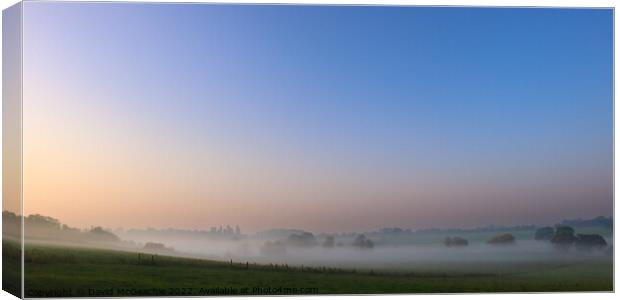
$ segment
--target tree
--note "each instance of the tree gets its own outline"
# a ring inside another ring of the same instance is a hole
[[[309,247],[316,246],[318,243],[315,237],[312,233],[308,232],[304,232],[300,234],[298,234],[294,233],[290,235],[289,236],[286,241],[287,244],[293,246],[305,247]]]
[[[87,233],[89,237],[93,239],[96,242],[119,242],[120,238],[116,235],[110,232],[105,230],[101,227],[98,226],[93,228]]]
[[[323,247],[332,248],[335,246],[335,237],[332,235],[327,235],[322,245]]]
[[[488,244],[497,245],[503,245],[514,244],[515,242],[515,238],[512,234],[508,233],[503,233],[505,234],[500,234],[493,237],[487,241]]]
[[[542,227],[537,229],[535,233],[535,240],[547,240],[547,241],[552,239],[555,233],[553,228],[548,226],[546,227]]]
[[[468,245],[468,241],[466,239],[459,237],[447,237],[444,241],[444,245],[448,247],[461,246],[466,246]]]
[[[33,214],[35,215],[30,215],[25,218],[24,221],[28,226],[32,226],[45,227],[52,229],[60,229],[61,227],[61,223],[56,219],[51,217],[39,215],[40,214]]]
[[[551,241],[556,247],[563,248],[567,248],[573,245],[577,238],[575,236],[575,232],[573,228],[565,225],[561,225],[556,228],[556,232]]]
[[[262,255],[282,255],[286,254],[286,246],[283,242],[279,241],[266,241],[262,247],[261,247],[260,251]]]
[[[577,234],[575,241],[575,245],[579,250],[583,250],[588,251],[596,249],[601,249],[606,247],[607,243],[604,238],[600,235],[596,234]]]
[[[374,243],[363,234],[359,234],[355,239],[353,243],[353,246],[363,249],[370,249],[374,247]]]
[[[148,242],[144,245],[143,249],[147,251],[161,253],[167,253],[174,252],[174,249],[170,247],[166,247],[163,243],[149,242]]]

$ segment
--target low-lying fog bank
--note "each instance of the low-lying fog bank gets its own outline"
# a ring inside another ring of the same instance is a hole
[[[239,227],[213,227],[210,231],[169,229],[142,229],[114,230],[97,227],[86,229],[71,228],[50,217],[38,215],[31,215],[23,219],[26,244],[37,243],[102,248],[166,255],[201,258],[242,263],[250,263],[338,268],[426,272],[449,272],[460,271],[468,273],[502,272],[517,272],[525,268],[531,270],[552,265],[559,266],[586,260],[598,260],[611,261],[613,257],[612,219],[600,217],[590,220],[579,220],[548,226],[487,227],[474,229],[435,229],[414,231],[409,229],[387,228],[374,232],[360,233],[315,234],[301,230],[282,229],[270,230],[253,234],[244,234]],[[15,214],[3,212],[3,230],[17,230],[21,225],[21,219]]]
[[[573,248],[567,249],[559,249],[548,241],[522,240],[509,245],[491,245],[484,242],[472,243],[467,246],[457,247],[448,247],[442,244],[406,245],[379,245],[372,248],[360,248],[349,246],[324,247],[320,245],[310,246],[284,246],[276,251],[265,252],[265,243],[271,242],[260,239],[248,239],[233,241],[199,241],[166,239],[162,242],[175,248],[176,255],[244,263],[276,264],[280,265],[326,267],[338,268],[427,272],[449,272],[460,271],[470,273],[499,272],[518,272],[520,266],[530,268],[538,266],[558,265],[585,260],[611,258],[611,240],[605,249],[586,251],[579,251]]]

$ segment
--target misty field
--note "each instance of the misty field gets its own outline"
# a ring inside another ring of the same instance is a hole
[[[390,271],[386,270],[332,268],[326,267],[308,267],[238,262],[227,262],[156,255],[120,251],[44,245],[27,245],[25,257],[25,287],[26,297],[186,295],[267,294],[346,294],[492,292],[605,291],[611,291],[613,287],[613,265],[611,256],[592,257],[568,262],[557,262],[526,264],[518,261],[508,262],[487,268],[483,265],[471,264],[469,270],[460,266],[452,273],[449,268],[438,266],[438,273],[427,268],[423,271],[409,270]],[[4,242],[4,254],[18,253],[17,244]]]

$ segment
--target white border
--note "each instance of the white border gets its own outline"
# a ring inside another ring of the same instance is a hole
[[[277,3],[300,4],[336,4],[353,5],[357,4],[380,5],[415,5],[438,6],[495,6],[512,7],[516,6],[537,7],[610,7],[615,9],[615,2],[608,0],[591,0],[587,1],[579,0],[500,0],[496,1],[482,0],[389,0],[382,1],[378,0],[288,0],[284,1],[270,0],[214,0],[210,1],[172,0],[110,0],[104,2],[155,2],[232,3]],[[375,299],[408,299],[413,296],[419,299],[453,299],[457,297],[464,300],[468,300],[484,298],[489,299],[519,299],[526,297],[533,299],[542,299],[552,297],[561,297],[562,299],[573,300],[586,298],[607,299],[615,299],[615,293],[543,293],[539,294],[531,293],[497,294],[485,293],[483,294],[449,294],[431,295],[425,294],[362,296],[301,296],[305,299],[331,300],[336,299],[359,299],[371,297]],[[618,57],[618,49],[616,45],[618,29],[618,24],[615,20],[615,10],[614,13],[614,92],[619,79],[615,76],[616,64],[615,57]],[[614,104],[614,142],[618,136],[618,127],[615,118],[620,111],[619,107]],[[17,0],[0,0],[0,9],[3,10],[18,2]],[[619,186],[620,180],[615,174],[619,163],[614,158],[614,191]],[[618,268],[614,270],[614,287],[616,290],[619,286]],[[0,299],[17,299],[4,291],[0,291]],[[217,297],[217,299],[224,299],[247,300],[249,297]],[[620,150],[614,146],[614,157],[618,157]],[[138,299],[158,300],[163,298],[143,297]],[[260,299],[282,299],[282,297],[260,297]],[[614,216],[619,216],[618,207],[614,206]],[[614,221],[614,233],[618,233],[618,224]],[[99,2],[94,0],[62,0],[66,1],[80,1]],[[616,259],[618,256],[618,247],[614,248]],[[617,196],[614,192],[614,204]],[[0,33],[2,30],[2,26],[0,21]],[[184,299],[182,298],[165,298],[169,299]],[[0,172],[0,186],[2,176]],[[0,38],[0,50],[2,45]],[[2,120],[0,113],[0,125]],[[290,296],[285,299],[292,299]],[[0,70],[2,65],[0,61]]]
[[[209,1],[201,0],[60,0],[67,2],[167,2],[190,3],[241,3],[245,4],[256,3],[297,4],[326,4],[357,5],[396,5],[439,6],[492,6],[509,7],[513,6],[538,7],[615,7],[614,1],[606,0],[592,0],[588,1],[568,0],[498,0],[494,1],[490,0],[411,0],[343,0],[244,0],[213,0]],[[1,9],[4,9],[18,2],[17,0],[2,0]]]

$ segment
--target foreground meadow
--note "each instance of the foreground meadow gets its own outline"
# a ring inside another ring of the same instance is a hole
[[[555,262],[524,265],[518,262],[509,262],[499,269],[472,266],[469,270],[460,269],[452,273],[449,268],[438,268],[439,272],[408,270],[391,271],[386,270],[352,269],[321,267],[309,267],[239,262],[227,262],[156,255],[133,252],[46,245],[27,245],[25,256],[25,297],[129,296],[142,296],[163,295],[172,296],[235,295],[331,294],[420,293],[492,292],[609,291],[613,291],[613,266],[611,256],[596,257],[568,262]],[[17,245],[5,241],[3,251],[9,255],[18,251]]]

